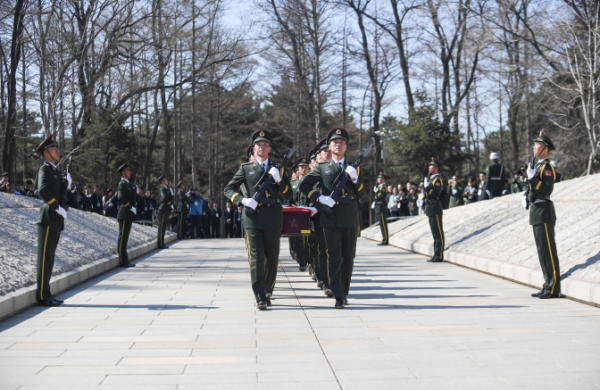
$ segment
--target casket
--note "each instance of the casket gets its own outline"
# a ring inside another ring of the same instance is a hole
[[[311,214],[310,210],[291,206],[283,206],[283,217],[282,236],[287,236],[310,235],[311,231],[311,223],[310,218]]]

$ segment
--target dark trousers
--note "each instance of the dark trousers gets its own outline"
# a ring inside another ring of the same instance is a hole
[[[295,246],[294,251],[296,254],[296,260],[301,267],[306,266],[310,260],[310,249],[308,243],[307,237],[303,236],[294,237],[294,244]]]
[[[225,238],[232,238],[234,237],[234,233],[233,224],[231,223],[226,223],[225,226]]]
[[[382,242],[387,244],[388,242],[389,244],[389,238],[387,220],[387,213],[385,212],[380,212],[378,217],[379,219],[380,225],[380,229],[382,236]]]
[[[213,223],[211,227],[212,227],[211,236],[213,238],[220,238],[220,223]]]
[[[315,229],[316,231],[314,235],[310,235],[312,236],[315,243],[314,248],[315,254],[314,252],[315,271],[317,275],[317,281],[323,281],[325,287],[329,287],[329,283],[327,271],[327,244],[326,244],[324,228],[321,226],[317,226]]]
[[[357,239],[357,235],[358,231],[357,227],[349,228],[336,228],[324,227],[324,231],[326,244],[327,262],[327,270],[329,286],[336,298],[344,298],[349,292]]]
[[[132,225],[132,221],[123,220],[119,220],[119,232],[118,247],[119,265],[125,265],[129,263],[128,252],[127,253],[128,241]]]
[[[443,261],[443,254],[445,242],[443,227],[442,216],[440,215],[435,215],[433,216],[429,216],[429,223],[432,234],[434,241],[434,253],[433,257],[436,257]]]
[[[178,217],[177,222],[178,220],[177,239],[181,240],[185,238],[186,232],[186,228],[187,224],[186,219],[187,215],[183,212],[177,214]]]
[[[36,298],[38,301],[42,301],[50,296],[50,280],[55,258],[55,253],[61,232],[60,228],[56,228],[42,225],[38,225],[38,239],[37,262],[37,293]]]
[[[289,249],[290,255],[293,259],[297,260],[296,255],[296,236],[289,236],[288,239],[289,245]]]
[[[235,237],[238,238],[242,238],[242,230],[241,221],[240,223],[235,225]]]
[[[159,249],[163,247],[164,247],[164,239],[167,222],[167,218],[168,219],[166,214],[159,214],[158,217],[158,229],[157,246]]]
[[[190,216],[191,222],[191,237],[198,239],[203,237],[201,220],[201,216],[199,215],[192,215]]]
[[[490,190],[491,197],[489,198],[491,199],[502,196],[503,189],[496,189],[494,190]]]
[[[275,286],[279,256],[281,231],[277,229],[273,230],[245,229],[246,242],[250,265],[252,288],[257,301],[266,300],[267,296],[271,296]]]
[[[555,242],[554,223],[549,224],[533,225],[533,231],[535,240],[540,264],[543,274],[545,282],[542,289],[545,292],[549,292],[557,297],[561,293],[560,278],[560,269]]]

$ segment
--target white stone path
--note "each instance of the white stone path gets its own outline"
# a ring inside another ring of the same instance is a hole
[[[170,249],[146,255],[134,269],[116,270],[60,295],[67,302],[61,307],[47,309],[36,307],[0,322],[0,389],[204,389],[309,389],[313,390],[394,389],[600,389],[600,309],[564,299],[545,301],[528,297],[534,289],[449,264],[430,264],[421,256],[390,247],[377,247],[372,241],[360,240],[348,308],[334,311],[334,300],[326,298],[305,273],[300,273],[288,254],[287,241],[282,241],[281,262],[273,308],[265,312],[254,310],[245,248],[242,240],[194,240],[172,244]]]

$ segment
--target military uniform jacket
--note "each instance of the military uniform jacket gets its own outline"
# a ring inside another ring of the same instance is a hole
[[[117,220],[132,221],[135,219],[135,214],[131,212],[131,208],[134,207],[135,198],[136,194],[135,191],[135,187],[126,180],[122,179],[118,186],[118,193],[119,207],[117,216]]]
[[[45,162],[40,168],[38,174],[38,193],[45,203],[41,206],[38,217],[37,224],[48,226],[62,230],[64,229],[64,219],[56,212],[62,199],[61,194],[63,180],[62,173],[48,162]]]
[[[486,179],[485,183],[486,185],[486,189],[491,191],[494,190],[503,190],[506,181],[505,176],[505,172],[504,167],[501,163],[493,162],[492,164],[488,165],[486,173]]]
[[[556,173],[554,168],[546,158],[535,165],[536,174],[533,178],[529,180],[532,188],[530,194],[535,198],[529,208],[530,214],[530,225],[540,225],[546,223],[554,223],[556,219],[555,209],[553,203],[550,199],[553,189],[556,177]]]
[[[386,200],[387,196],[387,188],[385,183],[381,183],[383,184],[378,184],[378,192],[376,193],[375,206],[375,212],[376,214],[383,213],[387,212],[387,204]]]
[[[359,213],[358,198],[362,193],[364,185],[360,182],[360,168],[356,168],[359,176],[356,184],[349,180],[347,182],[346,187],[340,195],[349,197],[353,200],[349,203],[338,203],[332,208],[331,213],[321,212],[320,221],[321,226],[326,227],[349,228],[359,226]],[[333,185],[336,178],[340,172],[348,166],[346,162],[342,170],[332,159],[326,162],[320,163],[312,170],[308,174],[302,181],[300,185],[300,189],[312,202],[316,203],[319,196],[324,195],[329,196],[335,189]],[[319,186],[320,190],[316,189],[315,185]]]
[[[159,202],[160,204],[157,213],[158,215],[169,214],[173,199],[171,191],[168,186],[161,186],[159,193]]]
[[[304,206],[308,206],[310,205],[310,201],[307,196],[307,195],[301,192],[300,189],[300,185],[303,181],[304,177],[300,179],[299,179],[295,190],[294,191],[294,203],[297,205]]]
[[[464,203],[463,192],[464,194],[464,187],[462,183],[459,182],[454,184],[449,188],[450,194],[450,207],[454,207],[456,206],[463,205]]]
[[[187,214],[188,208],[189,199],[185,193],[182,189],[178,189],[178,201],[177,212]]]
[[[298,204],[297,201],[297,194],[299,191],[299,180],[297,179],[290,181],[290,185],[292,192],[293,195],[291,204]]]
[[[443,210],[442,205],[440,201],[440,197],[443,190],[443,182],[440,176],[436,174],[437,175],[432,175],[428,178],[429,184],[424,190],[426,195],[425,198],[425,212],[426,216],[443,215]]]
[[[274,180],[270,184],[272,195],[265,191],[265,197],[276,199],[276,203],[272,205],[264,204],[259,203],[254,214],[247,213],[247,208],[244,207],[242,217],[242,224],[247,229],[274,230],[281,230],[282,226],[282,207],[279,200],[281,195],[285,199],[290,200],[293,195],[289,180],[285,177],[283,167],[279,172],[282,180],[278,185]],[[224,195],[236,206],[240,205],[244,197],[253,197],[257,190],[254,186],[260,179],[265,172],[263,165],[256,161],[242,164],[234,176],[224,189]],[[269,162],[267,171],[274,166]]]

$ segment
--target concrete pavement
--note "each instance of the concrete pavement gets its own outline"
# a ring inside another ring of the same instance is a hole
[[[373,241],[359,239],[349,306],[343,310],[333,310],[334,301],[325,297],[306,273],[300,273],[288,253],[287,240],[282,240],[281,263],[272,309],[261,313],[254,308],[245,247],[243,240],[189,240],[172,244],[169,250],[156,251],[140,259],[136,268],[115,270],[60,295],[66,304],[57,308],[33,308],[0,322],[0,389],[240,389],[513,389],[600,389],[600,309],[569,300],[538,300],[529,296],[534,289],[453,265],[426,263],[424,257],[392,247],[377,247]]]

